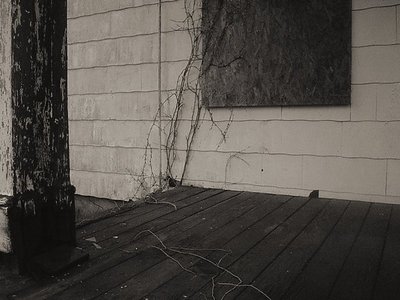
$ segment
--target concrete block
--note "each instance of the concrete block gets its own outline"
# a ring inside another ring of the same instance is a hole
[[[369,8],[376,7],[388,6],[395,5],[400,5],[400,1],[398,0],[353,0],[352,2],[352,6],[353,10]]]
[[[155,4],[126,9],[110,11],[105,13],[91,15],[80,18],[72,19],[68,19],[68,40],[70,44],[95,40],[133,36],[158,32],[158,8]]]
[[[152,127],[153,121],[148,121],[93,121],[93,140],[91,144],[105,146],[140,147],[142,148],[146,146],[147,137],[153,147],[159,147],[158,131],[157,127]],[[85,122],[76,122],[80,124]]]
[[[291,189],[302,188],[302,156],[282,155],[263,155],[264,161],[262,174],[263,173],[264,175],[260,177],[265,178],[270,180],[261,183],[264,185],[268,185],[276,187],[288,188]]]
[[[70,145],[88,145],[93,144],[93,138],[94,122],[92,121],[70,121],[69,124],[69,141]]]
[[[79,0],[69,0],[68,5],[68,18],[74,18],[81,17],[87,15],[103,13],[109,11],[130,8],[147,5],[153,5],[158,3],[158,0],[116,0],[112,1],[108,0],[87,0],[83,1]],[[166,3],[166,0],[162,1]]]
[[[253,155],[237,153],[223,153],[224,159],[219,154],[219,160],[223,162],[224,168],[217,169],[210,166],[210,171],[214,171],[216,174],[221,173],[219,181],[239,183],[246,183],[251,182],[255,184],[260,184],[263,182],[262,178],[263,172],[260,170],[263,170],[263,159],[261,155]],[[196,170],[201,165],[193,166]],[[202,179],[207,179],[207,177],[203,177]]]
[[[218,150],[228,152],[245,152],[268,153],[269,139],[268,123],[262,121],[244,122],[232,122],[229,126],[228,122],[217,122],[219,129],[209,121],[203,121],[197,132],[192,148],[197,150],[208,151],[214,151]],[[177,145],[178,149],[186,149],[186,137],[188,134],[190,127],[190,121],[182,121],[181,124]],[[226,132],[226,138],[224,141],[221,132],[227,131]],[[228,130],[226,131],[228,125]]]
[[[139,91],[151,91],[158,90],[158,65],[156,64],[152,64],[148,65],[141,65],[140,71],[141,70],[140,76],[141,82],[141,90]],[[162,82],[164,82],[164,79],[162,79]],[[129,74],[126,75],[129,76]]]
[[[185,185],[192,185],[197,187],[212,188],[224,189],[242,191],[247,191],[265,193],[279,194],[283,195],[302,196],[308,196],[310,192],[309,190],[284,188],[268,186],[261,186],[252,184],[232,183],[215,182],[200,180],[194,180],[186,179],[183,181]]]
[[[74,18],[81,17],[87,15],[95,14],[119,8],[119,1],[99,0],[87,0],[83,1],[79,0],[68,0],[68,18]]]
[[[109,93],[118,92],[135,92],[152,91],[157,90],[157,65],[153,64],[148,64],[144,65],[139,65],[117,66],[92,69],[85,69],[69,70],[69,76],[68,89],[69,95]]]
[[[176,62],[164,62],[162,65],[162,90],[175,90],[177,87],[177,81],[180,76],[185,69],[187,65],[187,61],[180,61]],[[194,88],[198,79],[199,73],[200,61],[194,63],[188,71],[187,80],[191,85],[190,86]]]
[[[110,37],[111,29],[111,15],[109,12],[108,14],[94,15],[83,18],[73,19],[68,20],[67,28],[68,32],[67,36],[68,38],[68,44],[71,44],[79,42],[84,42],[94,40],[102,39]]]
[[[326,191],[381,195],[385,195],[386,175],[386,161],[382,160],[344,158],[304,156],[303,161],[303,188],[310,190],[316,189]]]
[[[190,38],[190,36],[187,31],[174,31],[170,32],[162,33],[162,61],[169,61],[186,60],[189,58],[192,48],[192,44]],[[153,44],[157,47],[158,43]],[[157,36],[158,39],[158,35]]]
[[[192,149],[206,151],[215,151],[218,146],[222,143],[218,134],[217,128],[212,128],[211,124],[203,122],[197,129],[196,137],[192,145]],[[176,148],[180,150],[185,150],[187,146],[186,145],[187,142],[186,139],[189,134],[190,129],[191,125],[190,121],[179,121],[179,130],[176,143]],[[205,137],[207,137],[207,141],[204,140]]]
[[[145,147],[148,139],[151,146],[157,148],[159,147],[159,134],[157,126],[152,127],[153,121],[71,121],[69,126],[70,130],[70,145],[84,145],[128,147],[143,148]]]
[[[152,120],[155,118],[158,108],[158,92],[139,92],[137,93],[131,93],[96,95],[70,96],[69,99],[69,119],[72,120]]]
[[[176,108],[177,102],[177,97],[174,89],[170,91],[164,91],[162,95],[163,109],[162,113],[164,118],[169,121],[172,117]],[[187,90],[182,92],[182,106],[179,119],[190,120],[192,115],[193,106],[195,99],[195,94]]]
[[[171,163],[172,161],[174,162],[170,164],[171,168],[171,172],[173,177],[179,180],[181,177],[183,172],[185,157],[185,152],[183,151],[178,150],[176,153],[175,160],[171,159]],[[163,168],[166,169],[167,163],[167,154],[165,150],[163,150]],[[195,152],[191,152],[191,154],[193,153]]]
[[[387,121],[400,120],[400,83],[396,84],[392,84],[382,85],[378,86],[377,91],[377,119],[380,120]]]
[[[168,2],[163,5],[162,26],[162,31],[169,31],[182,30],[182,27],[186,29],[184,22],[183,22],[186,18],[186,14],[184,5],[184,1],[179,0],[179,1]],[[196,24],[201,25],[201,7],[197,6],[194,11],[193,19],[199,23]],[[196,5],[201,5],[201,1],[196,1]],[[190,0],[188,3],[194,3]],[[192,6],[189,4],[188,7]]]
[[[383,122],[355,122],[351,123],[343,123],[343,156],[350,157],[382,158],[400,158],[400,141],[399,137],[400,129],[400,122],[391,122],[387,123]]]
[[[154,184],[154,179],[149,178],[145,178],[145,183],[146,189],[142,188],[139,183],[141,179],[133,176],[120,174],[109,174],[92,172],[78,171],[71,170],[71,182],[77,189],[77,194],[106,198],[114,200],[125,200],[142,197],[147,193],[157,188]]]
[[[211,119],[211,114],[214,121],[226,121],[230,120],[237,121],[252,121],[273,120],[277,120],[281,119],[281,107],[236,107],[232,108],[210,108],[209,111],[205,109],[202,115],[202,119],[210,121]],[[181,112],[180,118],[184,120],[190,120],[192,115],[193,105],[195,102],[195,94],[189,91],[184,91],[183,96],[183,106]],[[173,91],[163,93],[163,99],[165,100],[164,111],[165,116],[171,116],[176,106],[176,98]]]
[[[185,179],[184,182],[185,185],[190,185],[207,188],[214,188],[234,190],[243,191],[243,190],[247,191],[264,193],[268,193],[286,195],[298,196],[307,197],[311,191],[307,189],[296,189],[277,187],[253,185],[252,184],[230,183],[213,182],[201,180],[195,180]],[[354,200],[376,202],[381,203],[385,203],[400,204],[400,197],[396,196],[370,195],[351,193],[320,191],[320,197],[325,198],[335,199]]]
[[[400,160],[388,160],[387,182],[387,195],[394,196],[400,196]]]
[[[158,7],[155,5],[149,5],[145,6],[141,6],[134,8],[116,11],[111,12],[111,30],[110,37],[114,37],[129,36],[141,34],[146,34],[158,32]]]
[[[99,3],[97,0],[79,1],[74,0],[69,9],[68,31],[69,29],[68,39],[69,43],[84,42],[90,40],[96,40],[110,38],[116,38],[124,36],[133,36],[143,34],[158,33],[158,1],[150,0],[141,1],[127,0],[113,1],[103,0]],[[170,1],[163,1],[162,16],[162,31],[173,31],[178,29],[185,25],[181,22],[186,18],[183,1]],[[199,14],[197,18],[200,23],[200,9],[195,12]],[[86,23],[87,27],[81,27],[85,25]]]
[[[226,158],[229,156],[225,153],[214,152],[210,155],[212,153],[193,152],[189,160],[185,178],[191,178],[196,180],[203,179],[203,180],[224,182],[225,174],[226,162]],[[179,162],[184,163],[185,155],[185,151],[179,151]],[[201,167],[199,170],[199,165]],[[247,171],[243,170],[245,172]]]
[[[390,7],[383,7],[357,11],[353,11],[352,16],[352,27],[353,31],[352,38],[352,46],[360,46],[382,44],[392,44],[396,42],[396,7],[392,6]]]
[[[203,180],[209,180],[227,183],[247,183],[251,182],[254,184],[260,184],[263,182],[262,178],[263,159],[261,155],[255,155],[236,153],[218,153],[216,152],[212,154],[216,158],[211,160],[206,157],[210,157],[210,153],[204,153],[196,152],[189,164],[187,177],[192,179]],[[207,161],[207,169],[197,174],[196,170],[198,170],[202,163]]]
[[[100,66],[136,64],[153,62],[157,62],[158,54],[158,44],[157,35],[148,35],[142,36],[124,38],[113,40],[109,40],[97,41],[80,44],[73,44],[69,46],[69,69],[86,68]]]
[[[146,152],[142,149],[111,147],[72,146],[70,148],[71,169],[74,170],[124,174],[136,176],[142,175],[143,172],[146,176],[151,176],[151,166],[153,167],[153,170],[158,172],[159,160],[159,154],[158,149],[150,149]],[[143,166],[147,155],[147,161],[152,161],[150,165]]]
[[[400,45],[393,45],[389,46],[375,46],[359,48],[353,48],[352,82],[353,84],[372,83],[385,83],[400,82]]]
[[[378,86],[374,84],[369,85],[353,85],[352,88],[351,111],[351,120],[353,121],[376,120],[377,95],[377,90]]]
[[[293,106],[287,107],[282,107],[282,120],[325,120],[345,121],[350,120],[350,106],[301,106],[297,107]]]
[[[291,154],[298,155],[302,154],[325,155],[341,155],[342,130],[341,123],[337,122],[316,122],[298,121],[294,122],[276,121],[272,121],[268,122],[264,121],[232,122],[228,128],[225,142],[222,138],[221,131],[214,125],[210,122],[204,121],[198,129],[196,138],[193,145],[193,149],[206,151],[213,150],[228,151],[226,152],[236,151],[248,153]],[[184,149],[188,132],[190,127],[190,121],[182,121],[177,144],[178,149]],[[218,126],[224,132],[229,122],[217,122]]]
[[[185,178],[185,180],[207,181],[220,182],[227,184],[245,184],[263,186],[268,186],[290,188],[301,188],[302,182],[301,178],[302,156],[288,156],[260,154],[252,154],[236,152],[227,153],[223,152],[200,152],[194,151],[190,157]],[[184,162],[184,152],[179,152],[180,162]]]
[[[230,118],[235,121],[239,121],[243,122],[248,121],[260,121],[277,120],[281,119],[281,107],[236,107],[231,109],[219,108],[211,108],[210,110],[212,114],[214,120],[229,120]],[[209,113],[206,113],[206,119],[210,121],[210,117]]]
[[[121,8],[131,7],[135,7],[147,5],[151,5],[158,4],[158,1],[156,0],[118,0],[119,6]],[[161,2],[166,2],[167,0],[161,0],[163,1]],[[168,0],[169,1],[171,1],[172,0]],[[97,0],[93,0],[95,1]]]
[[[341,155],[342,123],[338,122],[324,121],[317,122],[307,121],[271,121],[268,128],[269,132],[269,153],[292,154],[334,155]]]
[[[219,148],[224,151],[236,151],[247,152],[264,153],[268,153],[270,148],[269,135],[269,122],[259,121],[240,122],[241,121],[231,123],[228,128],[228,123],[217,123],[222,131],[226,133],[226,139],[222,143]],[[220,130],[215,130],[215,126],[213,126],[214,131],[218,140],[221,141],[221,134]],[[207,140],[207,135],[204,138],[205,143]],[[225,126],[219,126],[225,124]]]

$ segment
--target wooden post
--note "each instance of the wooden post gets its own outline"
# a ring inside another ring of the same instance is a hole
[[[0,173],[0,212],[0,251],[16,253],[21,272],[33,257],[58,245],[75,243],[74,205],[74,188],[70,185],[69,164],[67,92],[67,0],[1,0],[0,9],[1,28],[0,39]]]

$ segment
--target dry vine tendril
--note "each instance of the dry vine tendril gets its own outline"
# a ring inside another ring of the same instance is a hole
[[[150,247],[158,250],[175,263],[184,271],[189,273],[195,276],[200,274],[198,274],[186,267],[177,259],[167,252],[188,256],[196,258],[213,266],[221,271],[212,276],[211,281],[212,286],[211,289],[211,295],[213,300],[216,300],[215,295],[215,290],[217,285],[222,286],[227,286],[231,288],[223,294],[220,300],[222,300],[226,297],[236,289],[241,287],[253,289],[267,299],[272,300],[269,296],[261,290],[255,286],[251,284],[245,284],[241,278],[236,274],[221,265],[222,261],[228,255],[232,253],[224,249],[197,249],[193,248],[173,247],[168,247],[152,230],[148,229],[138,233],[134,238],[137,239],[144,234],[147,233],[153,236],[158,242],[161,246],[156,246],[154,245]],[[217,251],[226,252],[216,263],[205,256],[195,253],[195,251],[199,252],[206,251],[216,252]],[[225,273],[229,275],[234,278],[238,282],[216,282],[216,278]],[[195,261],[191,264],[193,265],[197,262]]]
[[[221,138],[216,148],[218,149],[226,140],[228,131],[233,120],[233,112],[231,108],[229,118],[224,126],[220,126],[219,121],[215,121],[212,111],[201,102],[201,82],[206,71],[211,66],[215,66],[214,62],[210,60],[205,63],[202,58],[209,51],[215,51],[215,45],[209,46],[212,40],[213,44],[223,41],[223,36],[213,37],[213,25],[201,27],[201,0],[183,0],[186,18],[177,24],[180,24],[177,30],[187,32],[191,45],[190,53],[187,59],[185,66],[178,76],[175,89],[162,102],[162,106],[158,108],[147,135],[142,168],[139,175],[131,177],[139,184],[133,197],[138,199],[138,195],[158,189],[164,190],[168,185],[168,180],[181,185],[188,169],[195,140],[199,129],[205,120],[211,122],[211,128],[215,127],[220,134]],[[164,172],[164,186],[158,186],[158,181],[153,168],[153,149],[150,138],[154,129],[161,130],[165,138],[165,142],[161,147],[165,154],[166,164]],[[183,152],[184,157],[180,167],[180,172],[176,170],[178,152]],[[161,128],[157,125],[158,110],[162,110],[163,118]],[[177,142],[180,137],[185,139],[184,149],[178,149]],[[189,107],[189,119],[183,119],[184,107]],[[184,123],[190,122],[187,134],[183,137],[184,125]],[[218,67],[227,66],[240,58],[234,57],[232,61]],[[166,113],[167,107],[171,113]]]

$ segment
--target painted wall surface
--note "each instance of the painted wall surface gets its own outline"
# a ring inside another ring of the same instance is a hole
[[[78,194],[119,199],[126,199],[142,193],[138,181],[141,177],[147,137],[158,108],[158,0],[127,1],[69,0],[68,5],[69,12],[68,33],[69,81],[68,85],[69,99],[71,169],[72,184],[76,186]],[[174,88],[176,79],[186,60],[190,47],[187,33],[176,31],[177,24],[174,20],[180,20],[184,18],[183,1],[164,1],[163,6],[163,39],[162,64],[163,70],[162,83],[164,92]],[[148,138],[153,150],[152,164],[156,175],[159,171],[158,131],[156,127]],[[149,175],[150,171],[146,169],[145,175]]]
[[[11,167],[12,163],[11,146],[12,148],[11,127],[12,122],[11,109],[11,6],[9,0],[2,0],[0,4],[0,87],[0,195],[12,195],[13,179]]]
[[[320,196],[350,199],[400,203],[400,0],[353,0],[352,25],[352,83],[351,106],[331,107],[290,107],[234,108],[232,112],[233,121],[228,130],[226,141],[222,143],[219,131],[206,113],[196,138],[184,183],[199,186],[301,195],[308,195],[311,190],[320,189]],[[147,136],[158,107],[157,99],[158,9],[155,1],[69,0],[69,86],[71,162],[72,180],[79,194],[122,199],[132,197],[138,187],[135,179],[140,173]],[[180,24],[175,21],[184,19],[183,0],[163,2],[162,86],[164,98],[175,89],[176,79],[184,66],[191,47],[187,32],[178,29]],[[177,175],[182,165],[185,137],[190,121],[190,105],[186,105],[182,117],[181,138],[177,142],[178,154]],[[230,109],[212,109],[214,119],[222,129],[230,120]],[[153,163],[157,174],[158,131],[154,131],[149,140],[154,148]]]

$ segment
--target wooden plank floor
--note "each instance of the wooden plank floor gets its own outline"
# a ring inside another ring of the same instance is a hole
[[[356,299],[400,299],[400,206],[396,205],[326,199],[309,199],[300,197],[185,187],[181,187],[158,196],[158,201],[171,204],[144,204],[87,225],[78,230],[78,246],[90,252],[90,261],[46,282],[39,283],[22,277],[15,276],[0,280],[0,296],[16,299],[220,299]]]

